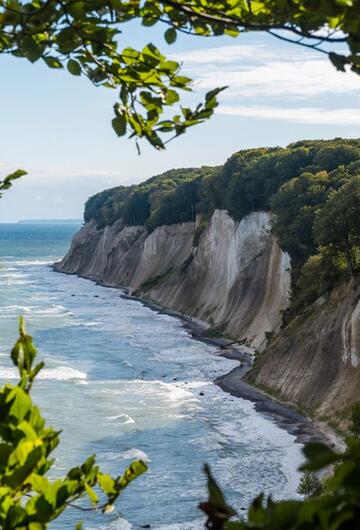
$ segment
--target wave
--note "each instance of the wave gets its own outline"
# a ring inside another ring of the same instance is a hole
[[[133,525],[128,521],[122,517],[119,516],[113,521],[110,524],[93,527],[87,527],[87,530],[131,530],[133,529]]]
[[[19,266],[25,266],[44,265],[52,265],[52,263],[53,263],[56,258],[54,258],[54,260],[50,259],[52,260],[46,259],[48,260],[38,260],[34,259],[30,260],[20,260],[12,261],[11,263],[16,265]]]
[[[54,368],[45,368],[39,372],[37,378],[40,380],[55,380],[59,381],[74,380],[87,380],[87,374],[78,370],[76,370],[70,367],[56,367]],[[14,368],[0,367],[0,379],[11,380],[18,379],[18,371]]]
[[[72,325],[75,326],[88,327],[92,327],[100,325],[100,322],[96,321],[97,322],[88,321],[90,322],[73,322]],[[68,313],[72,315],[74,314],[70,313]]]
[[[183,386],[180,381],[178,384],[163,382],[165,381],[157,380],[132,379],[128,380],[121,380],[121,388],[105,388],[101,390],[102,393],[115,395],[119,395],[133,391],[131,387],[135,387],[136,393],[140,394],[144,396],[155,397],[162,395],[169,401],[173,402],[182,402],[185,400],[193,399],[195,397],[185,384]],[[109,381],[109,385],[113,383],[113,381]],[[190,383],[188,387],[192,387]],[[103,383],[107,383],[104,380]]]
[[[140,459],[144,462],[146,463],[150,463],[152,461],[151,460],[145,452],[139,449],[135,448],[132,448],[122,453],[121,456],[124,459]]]
[[[65,309],[62,305],[58,305],[54,304],[52,306],[44,309],[36,308],[32,308],[32,313],[35,315],[53,315],[53,314],[65,316],[66,315],[72,316],[73,314],[69,311]]]
[[[32,311],[33,307],[33,306],[13,305],[9,305],[1,308],[0,307],[0,312],[7,312],[12,311],[23,312],[28,313]]]
[[[73,313],[65,309],[62,305],[56,304],[52,304],[51,306],[43,308],[41,306],[9,305],[0,307],[0,313],[5,313],[5,316],[12,316],[13,313],[20,314],[25,314],[28,316],[32,315],[37,316],[50,316],[54,315],[59,316],[73,316]]]
[[[135,420],[130,416],[127,414],[123,413],[118,415],[112,416],[108,416],[107,419],[110,420],[124,420],[121,422],[123,425],[130,424],[134,424],[135,422]]]

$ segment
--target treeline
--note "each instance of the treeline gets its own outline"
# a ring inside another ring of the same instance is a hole
[[[250,149],[237,152],[221,167],[207,167],[171,170],[136,186],[114,188],[95,195],[87,201],[85,209],[85,221],[95,219],[99,228],[112,224],[119,219],[130,225],[145,225],[150,232],[160,225],[194,221],[198,213],[207,221],[215,209],[226,209],[235,220],[240,220],[254,210],[270,210],[274,213],[273,232],[278,238],[283,249],[288,251],[292,258],[293,278],[293,306],[296,310],[312,301],[339,281],[360,271],[360,140],[346,140],[341,138],[327,141],[301,141],[290,145],[286,148],[266,148]]]
[[[103,191],[89,198],[85,205],[84,220],[88,223],[92,218],[96,221],[98,228],[103,228],[108,225],[112,225],[116,221],[120,219],[127,225],[146,225],[150,231],[161,224],[171,224],[195,220],[199,191],[199,184],[204,177],[212,174],[218,168],[206,167],[170,170],[158,176],[153,177],[138,185],[117,187]]]

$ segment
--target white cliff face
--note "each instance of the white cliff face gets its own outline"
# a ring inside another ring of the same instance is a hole
[[[349,428],[346,420],[354,403],[359,401],[360,375],[360,364],[359,360],[360,344],[360,281],[355,278],[336,287],[332,292],[325,295],[288,324],[275,339],[257,361],[253,370],[248,376],[248,381],[274,392],[282,399],[312,412],[314,416],[326,421],[333,421],[341,428]]]
[[[344,317],[342,325],[342,334],[343,354],[342,356],[344,363],[350,363],[352,367],[357,368],[359,365],[360,343],[360,301],[358,301],[354,308]]]
[[[206,260],[209,292],[208,296],[218,299],[220,289],[222,293],[224,288],[228,291],[232,288],[240,272],[242,271],[264,251],[266,243],[269,238],[270,222],[269,215],[264,212],[253,212],[237,224],[225,211],[216,210],[211,218],[209,226],[201,240],[194,261],[199,263],[199,267]]]
[[[194,248],[195,223],[186,223],[159,227],[149,235],[143,227],[122,227],[120,222],[98,231],[92,222],[84,226],[79,234],[75,236],[70,251],[58,266],[59,270],[92,278],[114,286],[126,286],[166,308],[178,310],[207,320],[221,331],[233,337],[245,340],[257,348],[263,348],[266,342],[266,334],[277,330],[281,322],[281,312],[287,307],[290,288],[290,257],[281,250],[276,241],[270,234],[270,215],[265,212],[253,212],[240,222],[236,222],[224,211],[216,210],[212,216],[207,227],[201,235],[198,246]]]
[[[192,253],[193,249],[193,241],[195,226],[193,222],[173,225],[165,225],[157,228],[156,230],[146,237],[131,287],[138,290],[146,282],[150,282],[174,271],[181,266]]]

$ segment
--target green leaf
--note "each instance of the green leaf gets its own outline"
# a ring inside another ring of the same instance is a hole
[[[47,57],[43,57],[44,62],[51,68],[55,69],[59,69],[63,68],[63,66],[59,59],[49,56],[45,56]]]
[[[177,37],[177,33],[175,29],[174,28],[170,28],[165,32],[164,37],[167,43],[167,44],[171,45],[172,44],[176,41]]]
[[[123,115],[119,115],[112,120],[112,126],[118,136],[120,137],[125,135],[127,130],[127,121],[125,116]]]
[[[220,529],[225,528],[225,524],[236,512],[228,505],[220,488],[212,476],[209,465],[204,465],[204,471],[207,476],[209,497],[207,502],[200,503],[199,507],[208,517],[208,523],[211,523],[211,526],[205,525],[209,528],[218,528]]]
[[[107,474],[99,473],[98,476],[98,481],[99,485],[103,491],[106,495],[111,495],[116,493],[115,486],[115,481],[111,476]]]
[[[126,469],[122,476],[118,477],[116,481],[116,487],[118,491],[125,489],[133,480],[143,474],[148,469],[146,464],[141,460],[133,461],[130,466]]]
[[[21,50],[22,48],[24,55],[31,61],[29,62],[34,62],[38,60],[42,55],[43,51],[43,47],[39,45],[38,44],[33,36],[27,35],[26,35],[22,38],[21,45]]]
[[[23,170],[18,170],[6,176],[3,180],[4,181],[0,181],[0,192],[6,190],[10,189],[13,183],[13,181],[18,179],[27,174],[27,172]],[[0,197],[1,197],[1,193],[0,193]]]
[[[92,502],[95,504],[99,502],[99,498],[98,496],[93,489],[93,488],[86,483],[85,482],[84,486],[87,493]]]
[[[167,105],[171,105],[179,101],[180,98],[178,93],[174,90],[170,89],[166,92],[166,103]]]
[[[228,86],[222,86],[224,87],[219,87],[212,90],[206,93],[205,99],[207,103],[208,102],[210,101],[214,98],[221,92],[228,88]]]
[[[345,67],[348,62],[348,58],[343,55],[338,54],[330,51],[329,56],[330,60],[337,70],[344,72],[347,71]]]
[[[335,462],[339,460],[340,456],[332,451],[329,447],[324,444],[318,443],[309,443],[302,449],[308,461],[300,468],[303,471],[316,471],[322,469]]]
[[[77,60],[71,59],[70,59],[67,64],[67,68],[70,73],[75,76],[80,76],[81,74],[81,67]]]

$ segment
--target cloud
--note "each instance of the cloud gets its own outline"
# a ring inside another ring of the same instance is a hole
[[[236,62],[247,60],[262,62],[267,59],[273,58],[274,54],[272,50],[262,44],[246,45],[238,45],[222,46],[197,50],[192,50],[180,53],[171,54],[172,59],[182,63],[186,66],[200,65],[219,64],[227,63],[232,64]]]
[[[277,98],[282,97],[302,99],[332,94],[336,95],[351,94],[357,96],[360,91],[360,76],[351,72],[343,73],[336,70],[328,58],[315,52],[308,52],[295,47],[289,48],[280,48],[257,43],[251,46],[247,45],[226,46],[186,52],[175,57],[184,61],[184,68],[195,80],[198,87],[208,89],[220,85],[228,85],[229,89],[224,94],[224,98],[247,97],[258,97]]]
[[[360,89],[360,77],[351,72],[345,73],[338,72],[327,60],[303,60],[289,62],[271,61],[264,65],[238,69],[220,69],[209,72],[200,73],[199,79],[199,85],[205,88],[216,86],[220,82],[230,86],[228,97],[240,96],[253,97],[280,97],[305,98],[330,94],[358,93]]]
[[[302,124],[335,125],[340,126],[359,125],[360,121],[360,109],[356,108],[347,108],[330,110],[325,108],[313,107],[296,107],[282,108],[267,106],[253,106],[221,105],[218,110],[218,114],[240,116],[250,118],[278,120]]]

